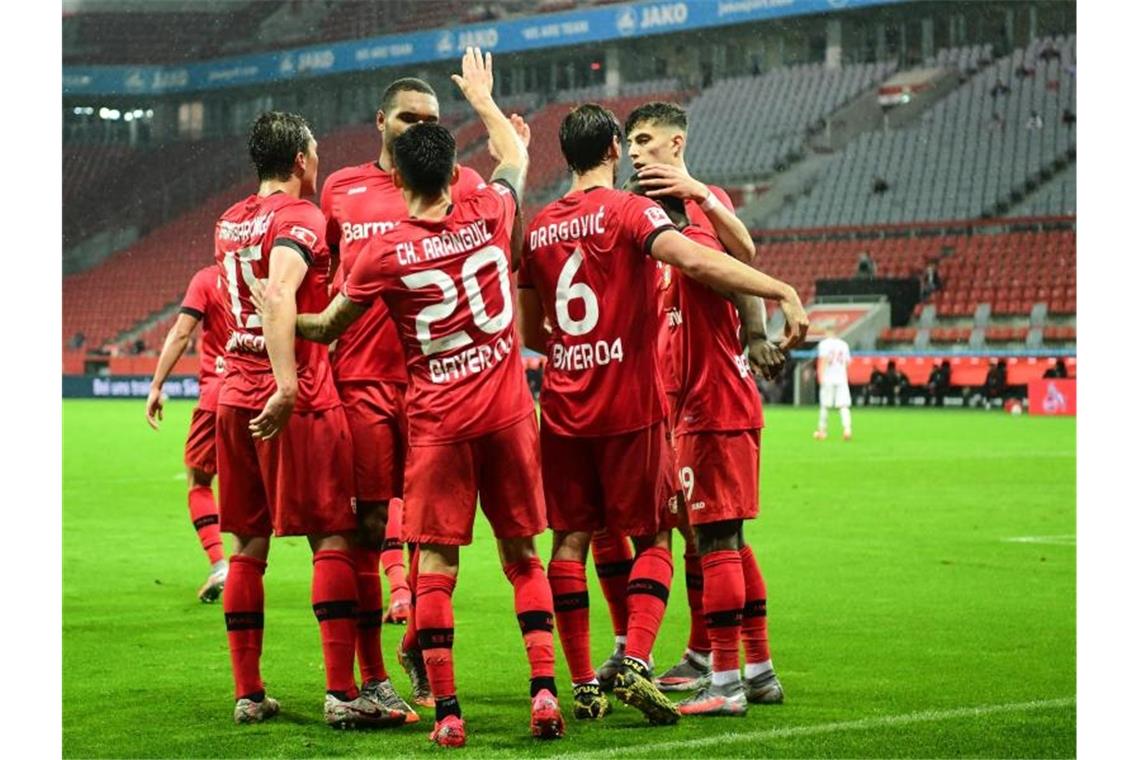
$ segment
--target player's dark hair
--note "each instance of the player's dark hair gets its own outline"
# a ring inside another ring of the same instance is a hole
[[[273,111],[263,113],[255,120],[250,130],[248,141],[249,156],[260,180],[287,180],[292,173],[296,155],[307,152],[309,143],[313,136],[308,122],[298,114]]]
[[[384,91],[381,97],[379,109],[387,114],[392,107],[397,95],[401,92],[417,92],[436,97],[436,91],[425,81],[411,76],[394,80]]]
[[[653,198],[662,208],[677,227],[683,229],[690,224],[683,199],[672,196]],[[637,175],[631,175],[623,184],[622,189],[637,195],[646,196],[646,189],[641,185]]]
[[[636,127],[644,123],[675,127],[683,132],[687,132],[687,114],[682,107],[674,103],[655,101],[641,105],[634,109],[626,119],[624,127],[626,135],[630,134]]]
[[[444,191],[450,182],[456,158],[456,146],[454,138],[448,129],[437,123],[422,122],[409,127],[392,144],[393,158],[405,184],[416,196],[435,197]]]
[[[618,120],[611,111],[597,104],[590,103],[580,106],[571,111],[563,120],[559,132],[561,150],[571,170],[580,174],[602,165],[615,137],[621,142],[622,132]]]

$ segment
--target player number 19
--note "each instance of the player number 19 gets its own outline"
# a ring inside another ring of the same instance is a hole
[[[691,501],[695,483],[695,476],[692,467],[684,467],[679,470],[679,476],[685,495],[686,501]]]

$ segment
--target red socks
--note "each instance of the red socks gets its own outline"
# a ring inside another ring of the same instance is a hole
[[[504,567],[505,574],[514,587],[515,609],[530,665],[532,683],[536,679],[544,679],[544,683],[549,682],[546,688],[553,685],[554,669],[554,655],[553,636],[554,620],[552,592],[541,562],[537,557],[526,560]]]
[[[727,550],[710,552],[701,558],[704,580],[704,607],[708,633],[712,646],[712,668],[714,672],[740,671],[739,655],[742,614],[745,598],[745,588],[739,551]]]
[[[406,599],[410,597],[410,590],[405,570],[403,544],[401,537],[403,504],[402,499],[394,498],[389,501],[385,540],[381,554],[380,559],[389,583],[390,593],[393,600]]]
[[[195,486],[189,489],[188,497],[190,516],[202,546],[208,556],[210,563],[215,564],[224,558],[224,552],[219,523],[219,515],[212,488],[208,486]]]
[[[351,553],[354,563],[359,606],[358,610],[356,648],[362,683],[388,679],[381,647],[381,630],[384,611],[381,581],[379,573],[380,552],[362,548],[354,548]]]
[[[419,646],[415,608],[417,600],[419,553],[418,546],[413,546],[410,562],[408,577],[411,593],[412,614],[409,615],[401,645],[403,651],[418,650]]]
[[[552,560],[549,564],[548,573],[559,637],[574,684],[590,683],[595,677],[590,657],[589,612],[589,602],[584,563],[564,560]]]
[[[699,654],[708,655],[712,648],[709,632],[706,625],[705,609],[703,600],[704,588],[702,559],[695,548],[687,545],[684,556],[686,588],[690,617],[690,630],[688,644],[688,650]]]
[[[358,602],[357,591],[356,566],[348,551],[322,550],[313,555],[312,608],[319,623],[326,676],[326,689],[343,699],[354,699],[358,694],[354,674],[354,658],[356,646]]]
[[[766,587],[758,564],[750,547],[745,545],[740,552],[745,588],[745,600],[743,612],[741,636],[743,640],[746,664],[754,664],[764,662],[770,659],[768,640],[766,610]]]
[[[263,577],[267,563],[262,560],[235,554],[229,561],[229,572],[223,591],[223,608],[234,679],[236,699],[263,694],[264,688],[260,675],[259,662],[261,657],[264,622],[264,600]]]
[[[603,529],[593,534],[591,547],[596,571],[604,596],[608,605],[615,636],[625,636],[627,632],[628,609],[627,602],[627,587],[633,563],[633,553],[628,539],[623,536],[613,534]]]
[[[454,636],[454,622],[452,596],[456,583],[456,577],[438,573],[419,574],[417,579],[415,617],[417,622],[419,647],[422,651],[433,696],[438,701],[455,696],[456,692],[452,651]]]
[[[662,547],[653,547],[643,551],[634,561],[628,588],[627,602],[629,609],[626,655],[647,663],[663,618],[673,574],[672,556],[668,550]]]

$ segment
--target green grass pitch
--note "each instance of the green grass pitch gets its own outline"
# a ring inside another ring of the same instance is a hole
[[[747,528],[767,579],[773,660],[788,695],[784,706],[753,706],[745,718],[683,719],[677,726],[654,728],[622,704],[600,724],[570,721],[564,740],[541,744],[529,738],[526,664],[510,592],[481,516],[474,545],[466,549],[455,599],[457,679],[469,733],[467,754],[527,756],[1050,757],[1075,756],[1075,421],[939,409],[854,410],[856,441],[811,439],[816,410],[769,409],[764,437],[761,517]],[[192,406],[172,401],[160,434],[145,426],[142,401],[65,401],[63,408],[63,754],[68,757],[194,757],[400,756],[429,749],[430,714],[415,726],[380,732],[335,732],[321,722],[323,679],[317,627],[309,605],[310,553],[301,538],[274,542],[266,582],[267,609],[263,674],[282,707],[282,716],[263,726],[238,727],[231,723],[232,687],[220,605],[202,606],[194,595],[208,568],[188,519],[180,456]],[[660,669],[682,653],[689,621],[680,571],[654,655]],[[592,577],[593,659],[603,660],[612,643],[605,601]],[[395,685],[406,694],[407,680],[391,658],[401,628],[387,627],[383,642]],[[568,702],[569,680],[560,660],[558,681]],[[541,553],[548,560],[549,538],[542,538]]]

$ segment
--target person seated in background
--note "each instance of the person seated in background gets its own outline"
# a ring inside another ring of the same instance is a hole
[[[932,262],[927,264],[920,281],[921,297],[924,300],[942,287],[942,281],[939,275],[936,262]]]
[[[1038,54],[1038,58],[1046,61],[1055,59],[1059,60],[1062,56],[1060,51],[1055,48],[1052,42],[1047,42]]]
[[[991,97],[996,98],[1002,95],[1008,95],[1011,91],[1011,89],[1000,77],[990,91]]]
[[[1043,128],[1043,120],[1039,113],[1035,110],[1033,110],[1026,123],[1026,129],[1031,130],[1039,130]]]
[[[999,359],[996,363],[992,364],[986,375],[983,388],[983,396],[987,410],[994,401],[1001,406],[1007,390],[1007,369],[1005,359]]]
[[[890,188],[889,183],[883,178],[877,175],[872,182],[872,194],[883,194]]]
[[[1046,371],[1043,376],[1045,378],[1069,378],[1066,362],[1063,358],[1058,357],[1055,361],[1055,364]]]
[[[951,369],[949,360],[944,359],[941,363],[933,366],[927,381],[926,387],[928,406],[943,406],[945,397],[950,389],[950,383]]]
[[[73,336],[69,342],[69,348],[76,350],[82,348],[86,341],[85,334],[81,331],[77,331]]]
[[[1062,123],[1068,126],[1073,126],[1076,122],[1076,115],[1071,109],[1065,108],[1062,114]]]
[[[859,254],[856,273],[856,278],[861,279],[873,279],[876,274],[876,265],[869,251],[864,251]]]
[[[890,360],[883,378],[884,395],[888,398],[890,405],[895,406],[899,405],[900,399],[905,399],[909,393],[910,383],[909,379],[905,374],[898,370],[894,360]]]

